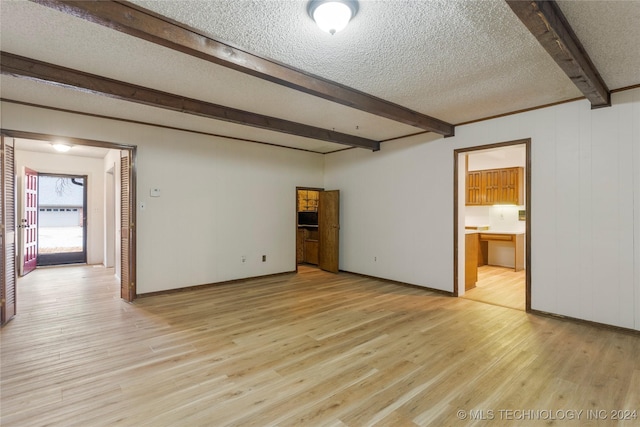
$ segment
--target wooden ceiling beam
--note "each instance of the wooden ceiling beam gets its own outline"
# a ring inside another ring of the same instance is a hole
[[[552,0],[505,0],[513,11],[578,88],[591,103],[592,108],[611,106],[610,92],[596,68],[556,2]]]
[[[274,61],[266,59],[210,38],[167,18],[126,2],[108,1],[31,0],[35,2],[72,15],[175,50],[296,90],[372,114],[446,136],[454,136],[454,126],[441,120],[434,118],[387,101]]]
[[[376,151],[380,150],[380,142],[360,137],[254,113],[184,97],[91,74],[23,57],[5,52],[0,52],[0,70],[2,74],[39,81],[86,92],[165,109],[228,122],[319,140]]]

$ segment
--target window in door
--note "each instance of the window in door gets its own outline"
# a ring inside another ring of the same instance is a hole
[[[39,174],[38,206],[38,266],[80,263],[86,263],[86,217],[87,181],[86,176],[55,175]]]

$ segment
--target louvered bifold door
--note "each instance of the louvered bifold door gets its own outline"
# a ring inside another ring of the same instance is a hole
[[[131,158],[128,151],[123,150],[121,156],[120,174],[121,184],[121,276],[121,297],[127,301],[132,301],[134,296],[134,291],[132,277],[131,259],[132,255],[131,239],[132,235],[131,200]]]
[[[2,167],[0,205],[1,218],[0,265],[0,294],[1,302],[0,323],[4,324],[16,314],[16,257],[15,180],[14,143],[13,138],[7,138],[3,136],[1,142]]]

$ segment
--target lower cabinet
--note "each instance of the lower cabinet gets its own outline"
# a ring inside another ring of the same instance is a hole
[[[479,238],[477,233],[466,234],[465,245],[465,291],[474,288],[476,284],[478,276],[478,254]]]
[[[297,231],[296,246],[296,259],[298,264],[304,262],[304,229],[300,228],[299,227]]]
[[[304,247],[304,262],[306,263],[318,265],[318,240],[305,240]]]
[[[297,235],[296,258],[298,263],[305,263],[317,265],[318,263],[318,229],[314,227],[300,227],[297,231]]]

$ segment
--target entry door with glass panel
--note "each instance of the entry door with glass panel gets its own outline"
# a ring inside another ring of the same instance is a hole
[[[19,229],[21,230],[22,244],[22,268],[21,275],[25,275],[32,271],[36,268],[37,262],[38,232],[38,199],[37,195],[38,183],[38,173],[31,169],[25,167],[24,184],[24,200],[23,215],[20,222]]]
[[[87,181],[86,176],[50,175],[41,173],[39,177],[38,206],[38,266],[80,263],[86,263],[86,219]]]

